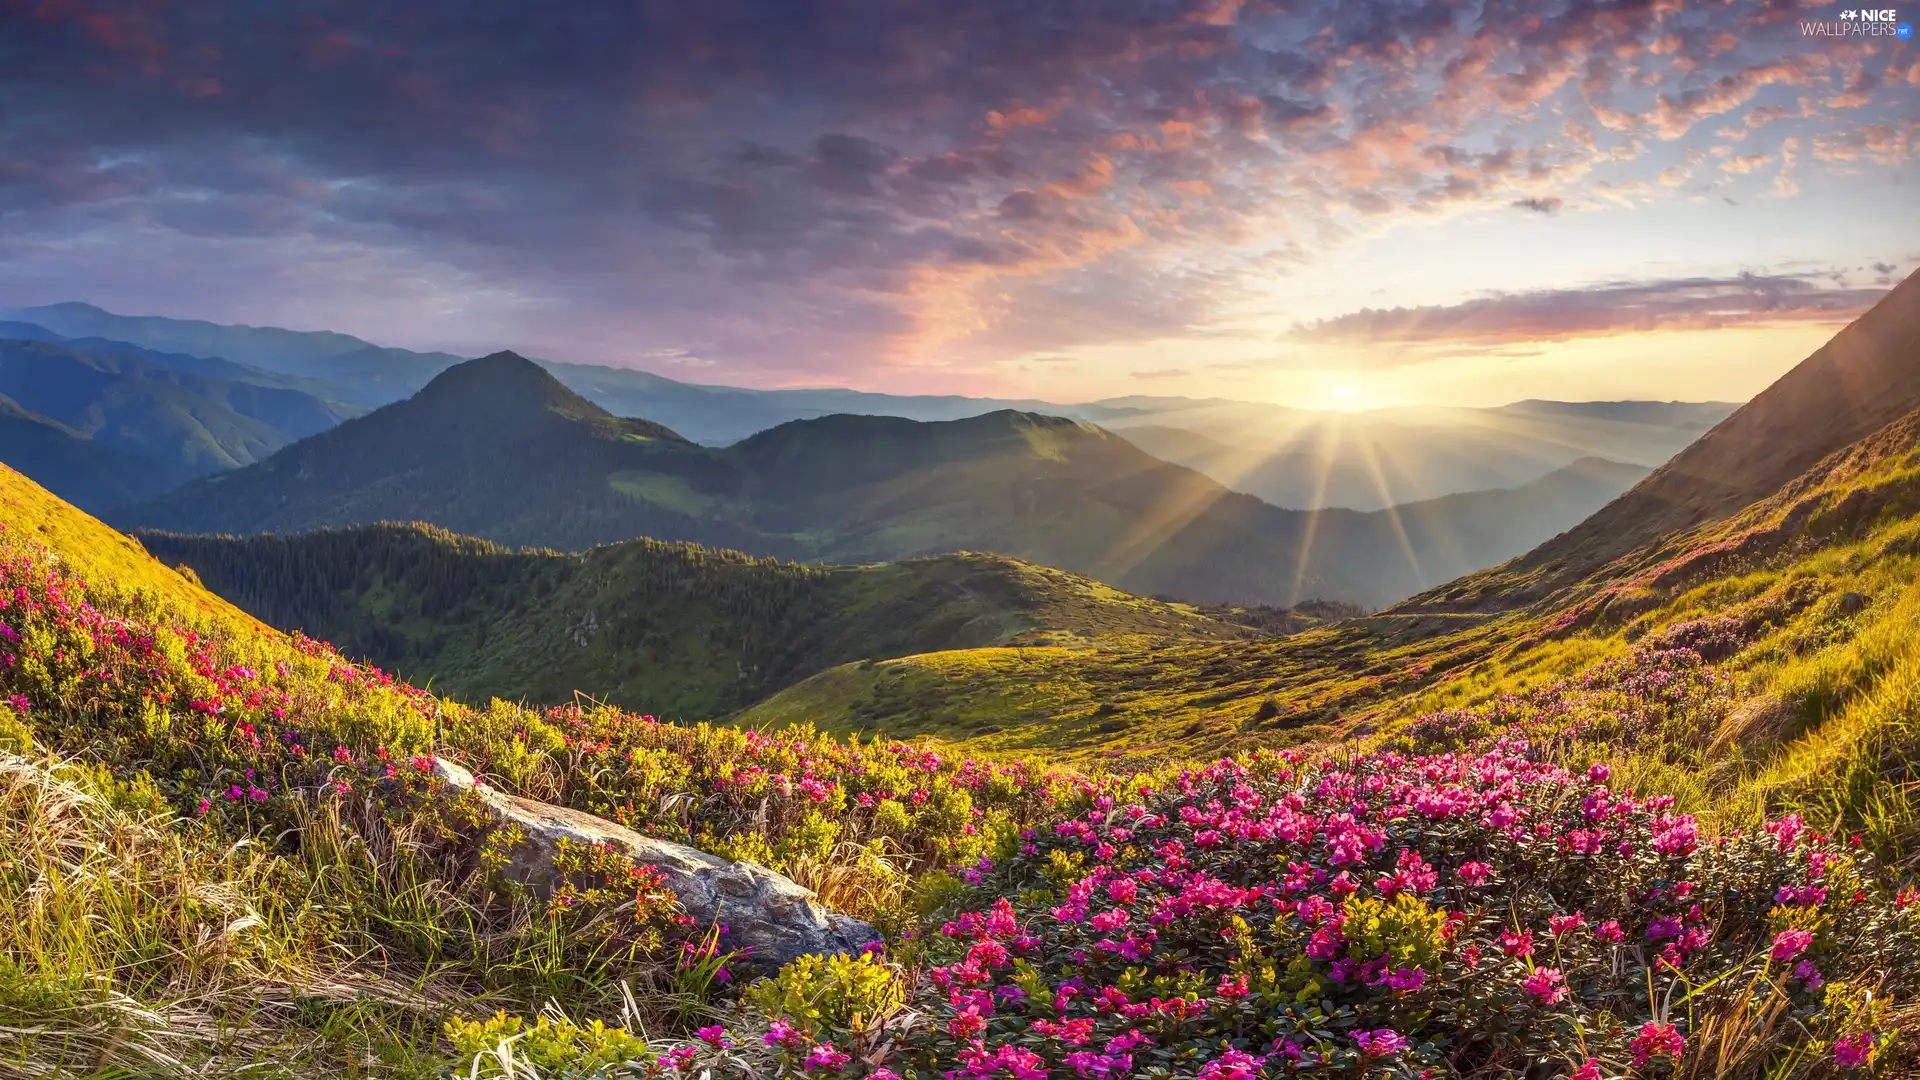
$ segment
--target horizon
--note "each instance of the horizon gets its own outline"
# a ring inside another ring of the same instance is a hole
[[[1008,8],[1003,17],[909,4],[842,21],[770,4],[737,12],[553,7],[481,17],[451,5],[337,14],[324,2],[301,16],[230,0],[182,13],[111,1],[88,8],[47,4],[16,24],[0,83],[14,101],[0,125],[16,163],[0,173],[15,229],[0,250],[0,294],[26,307],[69,299],[211,321],[334,329],[388,345],[475,355],[497,348],[717,385],[1005,398],[1215,397],[1335,410],[1547,400],[1744,400],[1803,358],[1920,262],[1910,214],[1920,120],[1920,54],[1909,39],[1809,35],[1830,6],[1477,8],[1143,0],[1123,10]]]
[[[33,307],[77,306],[121,318],[201,322],[220,327],[300,333],[337,333],[358,338],[365,344],[377,348],[398,348],[421,353],[443,352],[460,356],[460,364],[504,352],[541,364],[553,363],[636,371],[696,387],[764,392],[843,392],[886,396],[944,398],[989,402],[1006,402],[1085,407],[1136,399],[1155,401],[1182,401],[1197,404],[1266,405],[1299,411],[1357,416],[1378,413],[1455,409],[1495,410],[1533,403],[1577,405],[1639,404],[1740,405],[1753,395],[1739,399],[1625,398],[1595,398],[1585,399],[1526,397],[1475,406],[1454,406],[1423,403],[1358,405],[1347,407],[1337,404],[1310,406],[1256,398],[1206,397],[1136,393],[1081,399],[1022,398],[998,395],[942,394],[908,395],[866,390],[847,385],[825,384],[766,387],[727,383],[710,383],[671,375],[651,369],[533,355],[511,348],[464,356],[441,349],[416,349],[370,340],[333,328],[301,328],[249,322],[222,323],[177,317],[155,312],[117,312],[90,301],[70,299],[43,305],[0,307],[0,315],[15,314],[30,315]]]

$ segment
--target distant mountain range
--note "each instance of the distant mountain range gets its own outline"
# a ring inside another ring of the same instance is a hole
[[[281,532],[392,520],[419,520],[505,544],[575,549],[642,536],[719,545],[763,555],[837,562],[879,562],[956,550],[992,551],[1090,575],[1133,592],[1194,600],[1287,605],[1315,597],[1378,605],[1525,549],[1601,505],[1645,472],[1638,467],[1586,460],[1517,489],[1452,496],[1387,512],[1287,511],[1228,490],[1198,472],[1158,460],[1104,429],[1085,422],[1011,411],[933,424],[892,417],[838,416],[786,423],[726,448],[702,447],[653,422],[617,418],[564,387],[546,370],[510,352],[448,368],[414,396],[287,447],[255,465],[199,480],[110,516],[123,525],[182,532]]]
[[[1109,426],[1155,456],[1202,471],[1225,485],[1282,506],[1298,508],[1337,506],[1370,511],[1456,492],[1519,486],[1587,457],[1656,467],[1736,409],[1734,404],[1636,401],[1577,403],[1528,401],[1496,408],[1403,408],[1348,414],[1293,410],[1254,404],[1218,404],[1166,410],[1144,424],[1124,419]]]
[[[249,464],[300,438],[326,430],[358,411],[267,378],[255,379],[240,365],[158,353],[121,343],[97,341],[73,342],[37,327],[0,324],[0,456],[84,508],[97,510],[158,494],[192,478]]]
[[[1156,457],[1203,472],[1225,486],[1282,507],[1374,509],[1460,492],[1522,485],[1588,456],[1656,467],[1736,408],[1726,403],[1617,402],[1589,403],[1525,402],[1493,409],[1447,408],[1391,409],[1344,415],[1256,402],[1138,395],[1074,404],[1021,399],[886,395],[841,389],[762,390],[689,384],[644,371],[540,360],[564,385],[615,415],[647,417],[700,444],[727,445],[790,421],[850,413],[944,422],[1008,409],[1094,422],[1125,437]],[[403,400],[464,357],[381,347],[349,335],[118,315],[77,302],[0,313],[62,336],[132,343],[145,349],[199,356],[331,400],[367,409]]]

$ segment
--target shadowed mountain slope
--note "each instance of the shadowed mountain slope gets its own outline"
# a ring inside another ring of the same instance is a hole
[[[641,536],[720,543],[755,539],[752,534],[723,522],[703,521],[674,508],[623,494],[609,479],[633,470],[680,481],[714,470],[707,452],[658,424],[615,417],[563,387],[537,366],[509,352],[450,367],[416,395],[286,448],[253,466],[188,484],[154,502],[126,511],[114,520],[176,531],[227,532],[287,531],[388,520],[421,520],[504,543],[578,548]]]
[[[260,385],[171,369],[138,354],[144,350],[103,351],[73,343],[0,338],[0,394],[95,441],[147,459],[171,485],[196,476],[249,464],[292,442],[333,427],[351,411],[294,389]]]

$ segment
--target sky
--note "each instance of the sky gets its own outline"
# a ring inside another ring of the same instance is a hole
[[[692,382],[1085,400],[1132,394],[1215,396],[1330,408],[1630,398],[1744,400],[1796,363],[1920,262],[1920,40],[1850,33],[1839,4],[1177,0],[541,0],[260,0],[0,0],[0,308],[82,299],[117,312],[344,331],[384,344],[479,354],[507,346],[550,359],[638,367]]]

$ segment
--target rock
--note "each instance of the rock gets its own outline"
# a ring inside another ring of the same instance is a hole
[[[1838,609],[1845,614],[1854,614],[1865,608],[1869,602],[1869,598],[1863,594],[1856,592],[1845,592],[1837,600]]]
[[[806,954],[854,953],[880,937],[870,924],[823,908],[810,890],[751,861],[736,862],[680,844],[649,837],[603,818],[561,806],[505,794],[477,782],[468,770],[448,760],[435,758],[434,774],[454,789],[475,792],[501,826],[516,826],[525,836],[502,873],[543,893],[555,884],[552,858],[562,839],[581,844],[606,844],[637,862],[657,868],[687,914],[704,928],[719,922],[729,927],[721,947],[748,951],[748,963],[755,968],[771,969]]]

